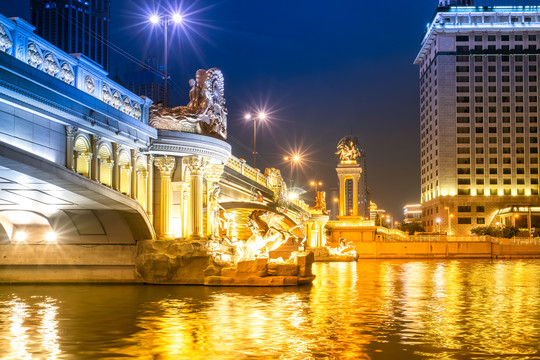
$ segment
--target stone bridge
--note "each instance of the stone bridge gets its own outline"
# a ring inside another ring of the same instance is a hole
[[[301,200],[289,201],[281,186],[284,182],[278,174],[267,176],[231,155],[231,148],[225,139],[198,131],[175,131],[149,126],[152,100],[138,96],[109,79],[101,67],[81,54],[67,54],[34,34],[32,26],[19,18],[8,19],[0,14],[0,255],[0,266],[66,265],[61,261],[49,258],[56,250],[31,246],[44,244],[105,246],[102,262],[126,268],[133,265],[134,244],[141,240],[181,238],[195,240],[220,236],[242,239],[248,238],[247,216],[252,210],[261,209],[283,214],[283,224],[290,227],[309,221],[309,207]],[[82,254],[82,248],[66,247],[61,251],[71,265],[95,265],[90,258],[95,255]]]

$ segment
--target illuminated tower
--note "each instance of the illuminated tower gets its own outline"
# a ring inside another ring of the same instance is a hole
[[[102,66],[105,70],[109,71],[109,50],[110,32],[109,28],[110,14],[110,0],[59,0],[53,1],[31,0],[32,23],[36,28],[36,33],[43,38],[68,53],[82,53]]]
[[[362,167],[357,161],[361,155],[358,145],[358,137],[347,136],[339,141],[337,154],[340,154],[340,163],[336,169],[338,176],[340,185],[339,208],[339,218],[346,216],[349,217],[354,217],[365,216],[359,213],[359,185],[362,172]]]
[[[475,8],[439,7],[428,27],[415,63],[420,69],[420,115],[422,223],[429,232],[439,229],[444,232],[467,235],[473,227],[502,224],[515,225],[522,228],[540,227],[539,194],[539,151],[538,112],[540,16],[540,6],[480,7]]]

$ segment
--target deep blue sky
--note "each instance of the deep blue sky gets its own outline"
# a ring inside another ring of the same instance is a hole
[[[199,68],[219,67],[224,72],[226,97],[229,110],[229,134],[247,147],[252,147],[253,128],[243,120],[243,113],[251,108],[266,107],[272,114],[269,123],[258,130],[259,167],[279,167],[286,177],[290,171],[281,158],[295,149],[304,151],[306,161],[302,172],[298,174],[304,183],[315,177],[324,180],[326,189],[337,186],[335,147],[340,138],[351,133],[358,136],[368,155],[367,175],[373,201],[399,218],[404,204],[420,200],[418,68],[412,64],[418,51],[424,28],[436,9],[438,0],[390,1],[336,0],[332,1],[296,0],[207,0],[176,2],[170,1],[112,0],[111,41],[138,59],[151,55],[162,58],[163,41],[159,32],[150,30],[145,14],[160,8],[180,8],[186,15],[188,24],[171,36],[169,65],[174,87],[171,94],[171,105],[183,105],[187,103],[189,87],[187,83]],[[18,16],[29,19],[29,0],[10,2],[3,0],[0,5],[0,12],[7,16]],[[111,61],[111,73],[122,75],[130,60],[114,52]],[[519,1],[477,0],[477,5],[536,5],[538,1]],[[252,163],[252,155],[231,139],[234,154]]]

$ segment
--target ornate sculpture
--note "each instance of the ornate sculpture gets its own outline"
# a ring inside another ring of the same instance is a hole
[[[134,103],[133,110],[133,117],[138,120],[141,118],[142,114],[140,107],[138,103]]]
[[[5,29],[3,24],[0,24],[0,51],[7,52],[13,45],[13,43],[9,35],[9,32]]]
[[[43,63],[43,58],[38,47],[35,43],[31,43],[28,45],[28,49],[27,58],[28,64],[35,68],[36,68]]]
[[[95,85],[93,80],[90,76],[86,76],[85,81],[85,85],[87,93],[92,94],[94,93],[95,89]]]
[[[265,175],[268,179],[270,188],[273,190],[274,194],[275,203],[280,207],[287,207],[288,203],[289,203],[287,186],[281,175],[280,170],[273,168],[267,168],[265,171]]]
[[[108,104],[109,104],[112,99],[112,95],[110,91],[108,86],[105,83],[103,86],[103,101]]]
[[[347,136],[342,138],[338,144],[337,149],[338,151],[334,154],[338,154],[342,163],[355,163],[357,158],[359,158],[361,155],[358,144],[358,138],[351,136]]]
[[[54,56],[52,53],[49,53],[45,56],[44,61],[44,68],[45,72],[52,76],[56,76],[56,75],[60,70],[60,69]]]
[[[198,70],[196,74],[196,78],[189,81],[191,87],[190,94],[190,101],[187,106],[181,106],[173,108],[164,108],[157,106],[150,107],[149,124],[158,129],[195,133],[213,136],[224,139],[226,139],[227,133],[227,124],[226,120],[228,111],[225,105],[224,90],[224,79],[221,71],[215,67],[207,71],[205,70]]]
[[[133,109],[133,108],[130,101],[128,97],[125,97],[123,103],[123,111],[124,113],[129,115]]]
[[[75,76],[73,71],[70,65],[66,62],[64,62],[61,66],[61,74],[60,78],[66,83],[72,85],[75,79]]]
[[[322,191],[318,191],[317,194],[316,199],[316,203],[315,207],[310,208],[310,212],[313,214],[317,214],[326,215],[328,214],[326,207],[326,192]]]
[[[121,105],[122,107],[122,102],[121,97],[118,91],[115,91],[112,96],[113,100],[112,101],[112,106],[117,109],[120,109]]]

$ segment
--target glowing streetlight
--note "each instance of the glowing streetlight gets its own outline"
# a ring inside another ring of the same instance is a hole
[[[322,181],[314,180],[310,182],[310,185],[315,187],[315,191],[317,194],[318,190],[318,186],[322,186],[323,184],[323,182]]]
[[[257,116],[253,117],[250,113],[245,114],[244,118],[248,121],[252,120],[253,118],[254,130],[254,142],[253,140],[254,148],[253,154],[254,156],[254,168],[256,168],[256,158],[257,154],[256,149],[256,142],[257,124],[257,120],[261,121],[265,121],[267,117],[266,113],[262,112],[259,112]]]
[[[284,160],[290,162],[290,186],[292,189],[293,185],[293,166],[301,162],[301,158],[300,155],[296,154],[292,154],[294,155],[286,156],[285,155]]]
[[[27,236],[26,232],[22,231],[17,231],[14,236],[14,240],[18,242],[22,242],[26,240]]]
[[[51,243],[56,241],[56,234],[53,232],[47,232],[45,238],[46,242]]]
[[[164,30],[164,103],[164,107],[168,107],[168,44],[168,27],[171,22],[175,24],[181,24],[183,20],[182,14],[176,13],[169,18],[165,18],[162,20],[156,13],[149,17],[149,21],[154,25],[158,25],[163,22]]]
[[[440,224],[441,220],[442,219],[438,218],[437,217],[436,222],[438,226],[438,232],[440,235]]]

